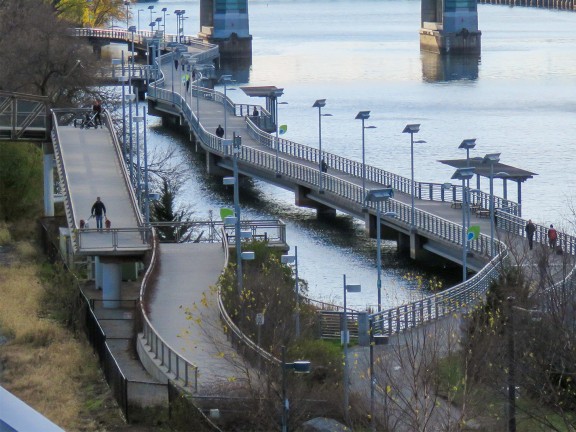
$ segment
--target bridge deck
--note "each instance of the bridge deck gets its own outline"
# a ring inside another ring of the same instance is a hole
[[[79,252],[87,254],[132,253],[141,252],[148,248],[141,235],[138,219],[123,172],[125,168],[119,158],[111,135],[111,131],[107,127],[84,129],[70,125],[59,125],[57,129],[59,146],[67,181],[66,187],[71,198],[70,205],[76,230],[80,228],[80,219],[87,221],[91,214],[91,207],[99,195],[106,207],[108,217],[112,224],[112,231],[97,232],[95,220],[90,220],[89,229],[81,232],[79,238]],[[119,245],[124,252],[118,251]]]

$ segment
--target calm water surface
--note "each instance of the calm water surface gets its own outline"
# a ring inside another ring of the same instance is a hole
[[[457,147],[464,138],[478,138],[471,157],[501,151],[501,161],[539,174],[523,184],[523,214],[540,223],[553,223],[569,230],[574,219],[570,205],[576,180],[575,141],[576,14],[528,8],[479,5],[479,26],[482,32],[482,59],[442,59],[420,52],[418,34],[420,2],[411,0],[257,0],[249,2],[254,59],[250,70],[233,72],[238,85],[275,85],[284,89],[279,123],[289,125],[286,138],[315,147],[318,141],[318,116],[312,105],[316,99],[327,98],[325,112],[334,115],[323,119],[322,149],[361,161],[361,124],[353,118],[359,110],[371,110],[371,118],[367,124],[378,127],[366,131],[366,157],[369,164],[410,177],[410,137],[400,133],[407,123],[421,123],[419,138],[428,142],[415,146],[415,178],[421,181],[448,182],[454,170],[436,161],[466,157]],[[244,216],[252,218],[281,217],[288,225],[288,243],[298,246],[300,276],[308,280],[312,297],[339,300],[342,294],[342,274],[346,272],[349,283],[361,283],[363,292],[348,301],[358,306],[376,303],[376,271],[374,243],[364,238],[360,223],[340,214],[335,223],[317,222],[313,211],[295,208],[293,194],[258,181],[240,194]],[[182,138],[161,127],[158,119],[151,118],[149,140],[151,147],[178,147],[181,157],[190,161],[191,177],[180,199],[193,205],[198,218],[206,218],[209,210],[231,205],[232,196],[216,180],[206,177],[202,163],[192,154]],[[416,283],[405,280],[405,275],[418,269],[396,255],[394,242],[384,246],[383,302],[391,306],[419,294]],[[154,9],[168,8],[168,14],[179,8],[187,10],[186,34],[198,31],[199,1],[157,1]],[[227,93],[236,102],[260,103],[237,90]],[[175,32],[175,15],[167,16],[167,32]],[[516,199],[516,183],[509,183],[509,198]],[[141,13],[141,25],[149,19],[148,9]],[[495,192],[501,195],[501,182],[495,180]],[[488,190],[488,181],[483,181],[482,188]]]

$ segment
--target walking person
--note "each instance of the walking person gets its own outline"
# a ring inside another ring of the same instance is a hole
[[[103,217],[106,217],[106,208],[100,197],[97,197],[96,200],[93,205],[91,211],[91,216],[94,216],[96,220],[96,226],[98,230],[98,231],[102,231],[103,227],[102,225],[103,219]]]
[[[102,129],[102,123],[101,116],[102,108],[101,101],[99,100],[95,100],[92,108],[95,115],[94,122],[96,126],[100,125]]]
[[[527,225],[526,223],[525,230],[527,235],[529,248],[531,251],[533,248],[533,239],[536,228],[531,219],[529,219]]]
[[[224,134],[224,130],[220,124],[219,124],[216,130],[216,134],[219,138],[223,138]]]
[[[328,168],[328,166],[324,159],[322,159],[321,162],[321,171],[325,173],[327,172]]]
[[[557,240],[557,232],[553,225],[551,224],[547,234],[548,235],[549,243],[551,249],[555,249]]]

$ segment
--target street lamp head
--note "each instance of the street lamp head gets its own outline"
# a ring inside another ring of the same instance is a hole
[[[474,148],[476,144],[476,140],[475,138],[473,139],[464,139],[461,143],[458,148],[461,149],[466,149],[468,150]]]
[[[246,260],[246,261],[255,259],[255,252],[251,251],[243,251],[242,253],[241,251],[241,256],[242,260]]]
[[[318,101],[317,99],[313,105],[314,108],[321,108],[325,106],[326,104],[326,99],[319,99]]]
[[[223,180],[223,185],[233,185],[235,184],[235,180],[234,177],[224,177]]]
[[[166,12],[167,10],[166,6],[165,8],[164,6],[161,10],[162,12]]]
[[[162,17],[157,17],[155,21],[159,23],[162,21]]]
[[[149,5],[151,6],[148,6],[149,11],[150,10],[154,9],[154,5]]]
[[[219,81],[225,83],[232,82],[232,75],[226,74],[221,76],[219,80]]]
[[[281,263],[284,264],[290,264],[296,261],[296,256],[294,255],[281,255]]]
[[[351,293],[357,293],[361,292],[361,285],[359,284],[346,284],[345,287],[346,292]]]
[[[236,224],[237,220],[236,216],[228,216],[224,218],[224,225],[228,226],[232,226]]]
[[[486,154],[483,159],[483,163],[490,163],[488,164],[498,163],[500,159],[500,154],[502,153],[493,153],[489,154]]]
[[[356,115],[355,119],[366,120],[370,117],[370,111],[361,111]]]
[[[417,133],[419,132],[420,124],[409,124],[407,125],[406,125],[403,131],[403,133],[408,133],[412,134]]]
[[[128,29],[128,31],[133,33],[137,31],[136,26],[130,26]]]
[[[366,201],[377,202],[382,201],[386,201],[393,197],[394,195],[394,190],[391,188],[382,188],[384,189],[380,189],[370,190],[366,196]]]
[[[386,212],[381,216],[395,218],[397,217],[397,213],[392,211],[388,211],[390,212]]]
[[[452,187],[453,186],[452,183],[447,182],[442,184],[442,189],[446,190],[450,190]]]
[[[127,6],[128,6],[132,3],[129,1],[124,1],[124,5]]]
[[[452,176],[451,179],[458,180],[467,180],[471,179],[474,175],[474,171],[475,171],[473,167],[468,167],[464,168],[458,168]]]

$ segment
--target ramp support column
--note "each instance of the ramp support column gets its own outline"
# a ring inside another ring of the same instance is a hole
[[[50,143],[43,143],[43,172],[44,194],[44,215],[50,217],[54,217],[54,155],[52,147]]]
[[[103,308],[119,308],[121,297],[121,291],[122,267],[120,262],[101,262],[102,270],[103,294]]]

